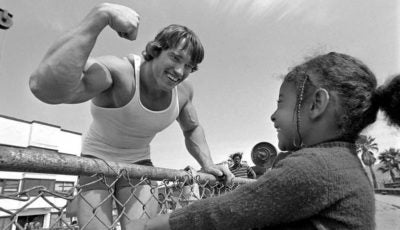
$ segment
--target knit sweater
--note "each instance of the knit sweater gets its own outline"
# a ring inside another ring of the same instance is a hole
[[[170,215],[169,222],[172,230],[221,229],[227,230],[244,229],[336,229],[368,230],[375,228],[375,206],[373,189],[357,155],[353,144],[342,142],[331,142],[302,149],[292,153],[275,164],[274,168],[263,175],[256,182],[242,186],[230,193],[196,202],[184,208],[176,210]]]

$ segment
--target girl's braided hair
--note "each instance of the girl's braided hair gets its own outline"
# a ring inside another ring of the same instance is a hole
[[[296,109],[298,124],[300,120],[298,112],[302,103],[312,92],[316,88],[323,88],[330,92],[335,92],[338,96],[338,101],[339,107],[335,110],[336,124],[340,131],[339,135],[341,139],[352,141],[356,139],[361,131],[366,127],[376,121],[378,109],[381,108],[389,119],[390,124],[400,125],[400,75],[394,77],[391,81],[377,89],[377,81],[375,76],[367,66],[357,59],[348,55],[332,52],[327,54],[317,56],[296,67],[286,75],[284,81],[291,81],[296,84],[298,95],[297,99],[298,105]],[[312,73],[312,79],[308,76]]]

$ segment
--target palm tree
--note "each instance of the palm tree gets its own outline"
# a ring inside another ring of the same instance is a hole
[[[396,170],[399,174],[400,172],[400,150],[398,149],[391,148],[379,154],[378,158],[382,164],[378,169],[379,170],[384,173],[385,173],[389,171],[392,181],[394,182],[396,181],[396,177],[395,172]]]
[[[378,147],[374,137],[364,135],[360,135],[358,139],[356,141],[356,147],[357,153],[361,153],[361,159],[364,164],[364,165],[368,166],[368,167],[370,171],[373,183],[374,188],[378,188],[375,174],[372,166],[375,164],[376,160],[373,151],[378,151]]]

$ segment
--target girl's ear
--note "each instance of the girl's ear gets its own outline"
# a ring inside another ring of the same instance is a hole
[[[310,117],[311,119],[315,119],[319,117],[326,111],[330,100],[330,96],[328,91],[327,90],[323,88],[318,88],[314,93],[312,97],[312,99],[310,111]]]

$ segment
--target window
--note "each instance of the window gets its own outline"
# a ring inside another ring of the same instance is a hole
[[[57,181],[56,180],[55,185],[54,191],[57,192],[66,193],[70,192],[73,188],[74,187],[74,183],[72,182],[65,182]]]
[[[22,191],[28,190],[28,194],[32,196],[33,195],[38,195],[40,190],[44,189],[48,191],[52,192],[54,187],[54,180],[46,179],[38,179],[28,178],[24,178],[23,180],[22,187]],[[40,188],[33,189],[31,188],[36,187],[38,186],[43,186]],[[49,196],[50,194],[45,193],[46,196]]]
[[[41,214],[37,215],[23,216],[18,216],[17,223],[18,221],[18,224],[26,228],[23,229],[42,229],[42,228],[44,221],[44,215],[40,215]],[[18,227],[17,229],[19,229]]]
[[[3,194],[10,194],[18,192],[19,186],[19,180],[11,179],[0,179],[0,193]]]

